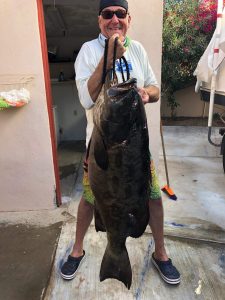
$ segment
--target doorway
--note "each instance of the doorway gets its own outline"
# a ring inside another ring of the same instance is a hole
[[[82,167],[82,163],[85,152],[86,122],[85,110],[80,103],[75,82],[74,62],[81,47],[84,42],[97,37],[99,31],[97,21],[98,4],[97,1],[85,0],[81,2],[77,0],[64,0],[63,2],[58,0],[42,0],[43,7],[48,56],[48,62],[52,99],[51,107],[54,123],[56,148],[61,196],[61,203],[63,204],[72,200],[75,186],[78,175]]]

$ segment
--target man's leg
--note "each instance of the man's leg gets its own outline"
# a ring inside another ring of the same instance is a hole
[[[78,208],[77,217],[76,233],[75,238],[75,242],[71,253],[68,257],[66,262],[62,265],[61,270],[61,275],[65,280],[70,280],[74,278],[81,264],[85,257],[85,252],[83,249],[83,241],[86,233],[91,222],[93,217],[94,207],[94,196],[91,190],[89,183],[87,169],[87,163],[83,163],[87,170],[84,169],[83,182],[83,196],[80,201]]]
[[[155,243],[155,250],[154,257],[162,261],[166,261],[168,260],[168,256],[167,256],[164,244],[164,218],[163,205],[161,195],[161,191],[153,160],[152,159],[150,163],[151,181],[151,191],[149,197],[149,205],[150,219],[149,223]]]
[[[94,206],[90,203],[89,203],[82,197],[79,204],[78,208],[77,217],[77,221],[76,232],[75,241],[72,252],[71,253],[68,257],[66,262],[62,265],[61,270],[61,276],[66,280],[70,280],[74,278],[81,264],[85,257],[85,252],[83,249],[83,243],[84,237],[90,224],[93,217]]]
[[[161,196],[161,192],[153,162],[151,160],[151,175],[152,179],[151,184],[151,192],[149,196],[150,200],[149,201],[149,207],[150,217],[149,224],[151,228],[153,237],[155,242],[155,251],[152,256],[152,262],[158,271],[163,280],[168,283],[174,285],[180,283],[180,273],[172,263],[171,259],[169,259],[165,249],[164,240],[164,220],[163,205]]]
[[[154,257],[159,260],[163,261],[167,261],[168,259],[164,244],[164,232],[163,228],[164,224],[164,217],[162,199],[160,198],[161,199],[154,200],[150,200],[149,203],[150,219],[149,223],[155,243],[155,250]]]
[[[81,199],[78,207],[77,218],[76,232],[75,241],[72,252],[71,251],[71,256],[75,257],[79,257],[83,255],[83,243],[84,237],[89,227],[93,217],[94,207],[93,205],[86,201],[85,201],[83,197]]]

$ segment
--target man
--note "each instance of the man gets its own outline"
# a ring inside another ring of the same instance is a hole
[[[87,133],[86,146],[88,145],[93,127],[92,108],[97,98],[101,96],[103,64],[103,58],[105,39],[109,38],[107,69],[112,68],[114,42],[116,37],[119,37],[117,52],[117,59],[124,55],[128,63],[131,76],[137,78],[137,84],[142,100],[144,104],[158,101],[159,97],[159,89],[153,72],[150,66],[147,55],[142,45],[138,42],[129,39],[126,34],[131,22],[131,17],[128,12],[128,4],[126,0],[100,0],[98,22],[101,32],[98,38],[84,44],[81,49],[75,62],[76,80],[80,101],[86,110],[87,122]],[[152,185],[152,190],[149,196],[149,208],[151,217],[149,222],[155,243],[155,251],[152,256],[152,262],[165,282],[171,284],[178,284],[180,281],[180,275],[170,259],[168,258],[164,244],[163,229],[163,209],[161,195],[153,163],[151,161]],[[75,242],[71,253],[61,269],[61,274],[63,278],[69,280],[75,277],[77,271],[82,262],[85,257],[85,252],[83,249],[83,243],[84,237],[93,217],[93,211],[94,197],[90,189],[87,172],[85,170],[83,182],[84,188],[84,193],[78,208],[76,235]],[[120,65],[116,63],[116,69],[118,80],[122,82]]]

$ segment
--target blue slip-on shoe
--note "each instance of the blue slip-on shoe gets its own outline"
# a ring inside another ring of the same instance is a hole
[[[152,259],[151,259],[154,266],[155,266],[163,280],[167,283],[173,285],[179,284],[181,280],[181,277],[179,272],[176,268],[172,263],[172,260],[170,259],[166,261],[161,261],[154,258],[154,252],[152,255]]]
[[[66,280],[70,280],[74,278],[75,277],[77,272],[85,258],[85,252],[83,249],[83,255],[79,257],[73,257],[69,255],[67,261],[62,265],[61,270],[61,274],[62,278]]]

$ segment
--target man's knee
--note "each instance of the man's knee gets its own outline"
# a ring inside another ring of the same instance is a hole
[[[155,208],[162,209],[163,207],[162,198],[158,198],[160,199],[153,199],[155,200],[150,199],[149,202],[149,208],[152,209],[150,208]]]
[[[85,199],[83,196],[80,201],[80,203],[85,209],[92,210],[94,209],[94,205],[86,200]]]

